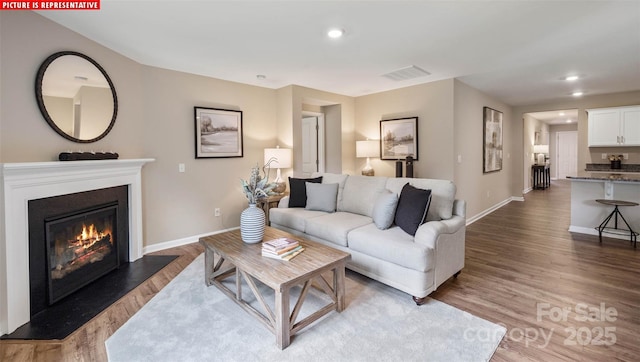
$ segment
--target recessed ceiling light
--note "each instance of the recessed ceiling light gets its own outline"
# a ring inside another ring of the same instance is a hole
[[[342,37],[344,34],[344,30],[340,29],[332,29],[328,31],[327,35],[331,38],[336,39]]]
[[[581,91],[575,91],[577,92],[573,92],[572,95],[572,96],[577,97],[582,96],[584,93]]]
[[[571,75],[573,76],[568,76],[564,78],[567,81],[574,81],[579,79],[579,76],[575,75]]]
[[[559,116],[563,116],[566,114],[564,112],[560,112],[559,115]]]
[[[566,122],[566,123],[570,123],[573,121],[571,119],[567,119]]]

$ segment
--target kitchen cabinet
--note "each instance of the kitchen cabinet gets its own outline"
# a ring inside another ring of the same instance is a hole
[[[640,106],[628,106],[626,107],[619,107],[592,109],[587,110],[588,114],[588,147],[640,146]]]

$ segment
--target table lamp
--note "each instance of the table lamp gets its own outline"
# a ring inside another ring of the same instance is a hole
[[[277,194],[282,194],[286,189],[286,183],[281,177],[281,168],[292,168],[292,150],[285,148],[279,148],[279,146],[276,148],[266,148],[264,151],[264,164],[271,168],[277,168],[276,178],[273,182],[277,185],[272,191]]]
[[[356,141],[356,158],[367,158],[365,167],[362,170],[362,175],[369,176],[374,176],[374,170],[370,163],[370,157],[378,157],[380,153],[379,146],[379,141],[371,140],[364,141]]]
[[[546,156],[549,152],[549,145],[534,145],[534,151],[533,149],[534,154],[537,154],[536,164],[543,165],[545,164]]]

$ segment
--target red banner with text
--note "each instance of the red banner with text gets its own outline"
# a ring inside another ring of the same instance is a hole
[[[81,1],[61,0],[59,1],[0,1],[1,5],[0,10],[100,10],[100,0],[88,1]]]

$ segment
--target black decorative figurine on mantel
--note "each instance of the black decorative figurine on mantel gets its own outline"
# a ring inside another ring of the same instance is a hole
[[[70,161],[93,160],[99,160],[118,159],[119,156],[118,153],[110,152],[82,152],[64,152],[60,153],[58,157],[60,161]]]

